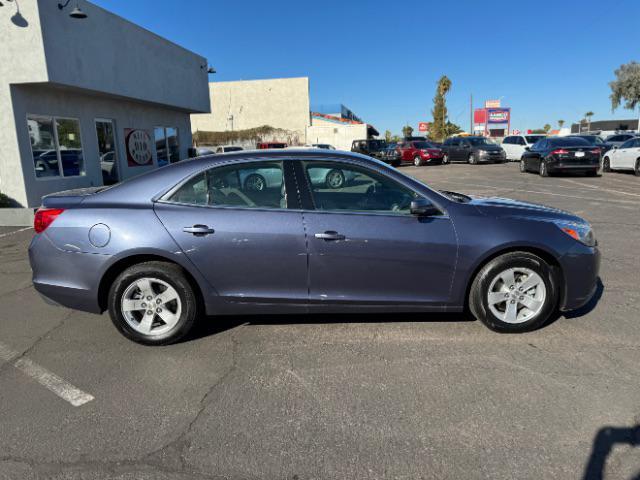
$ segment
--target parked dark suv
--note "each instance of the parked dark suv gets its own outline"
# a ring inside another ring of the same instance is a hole
[[[470,136],[468,137],[455,137],[446,139],[442,147],[444,154],[443,163],[456,162],[465,162],[472,164],[495,162],[507,162],[506,153],[499,145],[484,137],[480,136]]]
[[[376,158],[380,158],[387,146],[387,142],[385,140],[377,139],[364,139],[360,140],[354,140],[352,143],[351,151],[354,152],[370,156]]]

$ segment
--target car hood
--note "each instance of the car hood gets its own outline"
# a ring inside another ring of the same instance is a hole
[[[585,221],[582,218],[563,210],[543,205],[515,200],[506,198],[470,196],[471,200],[469,204],[475,206],[479,212],[487,216],[500,217],[512,217],[527,218],[545,220],[561,220],[581,223]]]

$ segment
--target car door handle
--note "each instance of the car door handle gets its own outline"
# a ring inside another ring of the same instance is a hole
[[[210,228],[206,225],[197,224],[190,227],[184,227],[183,232],[192,234],[196,236],[204,236],[215,233],[215,230],[212,228]]]
[[[343,240],[346,238],[345,235],[339,234],[338,232],[334,231],[327,231],[323,233],[317,233],[315,234],[315,238],[322,239],[326,241],[337,240]]]

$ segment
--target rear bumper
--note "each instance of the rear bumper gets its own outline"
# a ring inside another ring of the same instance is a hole
[[[44,298],[47,303],[59,305],[70,308],[93,313],[102,313],[99,303],[97,279],[111,257],[107,255],[72,252],[62,250],[54,246],[45,233],[34,236],[29,249],[29,258],[32,271],[32,280],[34,287]]]
[[[570,171],[590,171],[597,170],[601,167],[599,162],[570,163],[565,163],[549,162],[547,165],[547,169],[549,172]]]
[[[598,287],[601,256],[599,249],[596,247],[589,247],[579,244],[561,258],[560,261],[564,275],[564,294],[560,306],[560,311],[568,311],[577,309],[589,302],[594,295]]]

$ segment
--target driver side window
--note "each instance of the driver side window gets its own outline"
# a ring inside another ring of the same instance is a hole
[[[402,215],[410,213],[411,201],[419,197],[417,193],[386,176],[365,168],[337,162],[303,162],[303,166],[316,211],[339,211],[381,213]]]

